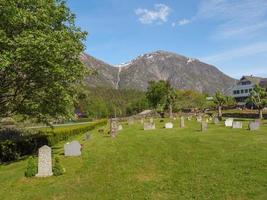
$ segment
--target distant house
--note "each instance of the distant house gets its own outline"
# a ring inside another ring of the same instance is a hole
[[[252,76],[243,76],[232,89],[232,96],[235,98],[239,105],[245,105],[246,103],[246,99],[249,97],[250,93],[256,85],[260,85],[262,87],[267,88],[267,79],[265,78],[258,77]]]

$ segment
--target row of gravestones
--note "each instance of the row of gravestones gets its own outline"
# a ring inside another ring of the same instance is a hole
[[[243,124],[242,122],[234,121],[234,119],[233,118],[229,118],[225,120],[225,126],[227,127],[231,127],[235,129],[241,129],[243,128]],[[261,123],[259,120],[255,120],[254,122],[249,122],[249,130],[253,131],[258,130],[259,130]]]
[[[45,145],[38,149],[38,172],[36,175],[36,177],[46,177],[51,176],[53,175],[52,168],[52,151],[50,147],[46,145]],[[73,142],[67,143],[64,146],[64,155],[67,156],[80,156],[81,154],[81,144],[77,141],[71,141]],[[89,135],[85,136],[88,137],[88,136]]]

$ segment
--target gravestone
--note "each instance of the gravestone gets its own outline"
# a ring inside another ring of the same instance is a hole
[[[114,137],[112,138],[116,137],[118,131],[118,127],[117,120],[116,118],[111,118],[110,121],[110,133],[111,137]]]
[[[123,129],[122,125],[119,125],[118,127],[118,131],[124,130]]]
[[[155,123],[145,122],[144,125],[144,130],[154,130],[155,128]]]
[[[152,118],[150,118],[150,123],[154,123],[154,119]]]
[[[225,126],[228,127],[232,127],[233,125],[234,118],[233,120],[233,118],[229,118],[225,120]]]
[[[255,119],[255,122],[260,124],[261,126],[262,120],[260,119]]]
[[[208,124],[204,121],[202,121],[201,124],[201,131],[203,132],[207,130],[208,128]]]
[[[52,168],[52,161],[51,148],[49,146],[45,145],[40,148],[39,147],[38,156],[38,174],[37,172],[36,177],[46,177],[51,176],[53,175]]]
[[[196,120],[197,118],[197,122],[202,122],[202,117],[201,116],[197,116]]]
[[[144,119],[143,118],[140,120],[141,124],[144,124]]]
[[[242,129],[243,127],[243,123],[241,122],[233,122],[233,124],[232,128],[235,129]]]
[[[134,120],[131,116],[128,120],[128,125],[133,125],[134,124]]]
[[[184,128],[185,126],[185,122],[184,117],[181,117],[180,120],[180,128]]]
[[[219,124],[220,121],[219,121],[218,117],[215,117],[214,120],[213,120],[215,125]]]
[[[67,156],[80,156],[81,154],[81,146],[79,142],[77,141],[73,141],[69,143],[66,143],[64,146],[64,155]]]
[[[86,133],[84,138],[85,138],[86,141],[90,140],[91,135],[89,134],[91,133]]]
[[[165,126],[166,129],[172,129],[173,127],[173,123],[169,122],[170,123],[166,123]]]
[[[249,130],[251,131],[255,131],[260,129],[260,123],[258,122],[250,122],[249,125]]]

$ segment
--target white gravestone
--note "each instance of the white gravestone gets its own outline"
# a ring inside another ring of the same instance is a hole
[[[184,117],[181,117],[180,120],[180,128],[184,128],[185,126],[185,122]]]
[[[229,118],[225,120],[225,126],[228,127],[232,127],[233,125],[234,118],[233,120],[233,118]]]
[[[260,122],[250,122],[249,125],[249,130],[251,131],[255,131],[260,129]]]
[[[197,116],[197,122],[202,122],[202,117],[201,116]]]
[[[171,122],[167,123],[166,122],[165,127],[167,129],[172,129],[173,127],[173,123],[169,123]]]
[[[40,148],[39,147],[38,156],[38,174],[37,172],[36,177],[46,177],[51,176],[53,175],[52,168],[52,161],[51,148],[49,146],[45,145]]]
[[[124,130],[123,129],[122,125],[119,125],[118,127],[118,131]]]
[[[233,124],[232,128],[235,129],[242,129],[243,127],[243,123],[241,122],[233,122]]]
[[[69,143],[66,143],[64,146],[64,155],[67,156],[80,156],[81,154],[81,146],[79,142],[77,141],[73,141]]]
[[[153,130],[157,127],[155,127],[155,123],[149,123],[145,122],[144,125],[144,130]]]
[[[154,119],[152,118],[150,118],[150,123],[154,123]]]

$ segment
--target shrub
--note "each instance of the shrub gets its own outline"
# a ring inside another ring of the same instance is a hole
[[[35,161],[33,157],[31,156],[28,160],[27,168],[26,169],[25,173],[25,177],[34,177],[37,173],[37,164],[36,166]]]
[[[61,127],[53,129],[48,129],[48,128],[40,130],[28,131],[27,130],[5,129],[0,130],[0,163],[13,161],[18,159],[23,156],[35,154],[41,146],[46,145],[52,146],[56,144],[61,141],[67,140],[76,135],[82,134],[89,131],[94,129],[99,126],[102,126],[106,124],[107,120],[102,120],[88,124],[86,124],[77,126]]]
[[[53,167],[53,174],[54,176],[58,176],[63,175],[63,174],[65,171],[60,162],[59,158],[57,156],[55,159],[55,163]]]

